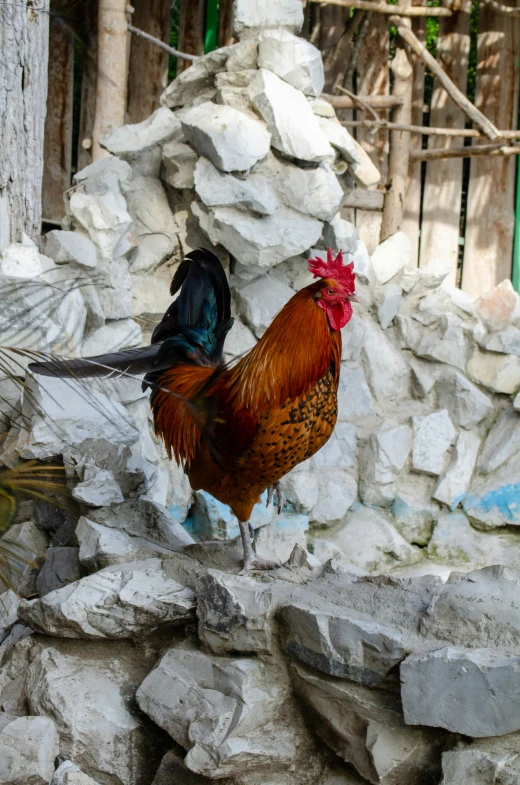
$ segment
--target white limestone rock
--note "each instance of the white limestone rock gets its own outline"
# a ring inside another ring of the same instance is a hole
[[[478,740],[468,745],[458,745],[455,749],[444,752],[442,756],[442,764],[443,776],[442,785],[488,785],[493,782],[498,783],[502,782],[506,785],[513,785],[520,780],[520,759],[518,755],[518,747],[519,739],[518,734],[510,734],[503,737]]]
[[[262,123],[231,107],[206,102],[187,110],[183,110],[180,116],[183,131],[188,140],[200,154],[210,159],[213,164],[223,171],[247,171],[256,163],[266,157],[269,151],[271,140],[270,134]]]
[[[149,559],[144,561],[107,567],[102,570],[26,604],[21,610],[21,618],[34,629],[47,634],[70,638],[101,639],[120,639],[136,637],[165,625],[188,620],[193,617],[195,599],[193,591],[174,578],[167,564],[158,559]]]
[[[224,655],[230,652],[255,653],[269,653],[271,649],[271,627],[267,620],[272,601],[272,592],[269,586],[250,577],[231,575],[210,569],[199,580],[196,588],[200,638],[214,654]]]
[[[121,319],[106,322],[103,326],[89,334],[82,344],[81,353],[83,357],[90,357],[123,349],[136,347],[140,345],[142,340],[142,333],[141,328],[137,322],[132,319]]]
[[[371,262],[374,273],[379,283],[383,284],[387,282],[403,269],[403,267],[411,262],[412,256],[412,248],[411,243],[407,236],[404,232],[400,231],[390,237],[378,246],[371,257]]]
[[[171,109],[210,99],[214,96],[213,78],[215,74],[226,69],[227,62],[232,53],[237,51],[237,46],[231,46],[218,49],[209,53],[193,62],[190,67],[181,72],[168,86],[161,96],[160,103]]]
[[[192,203],[192,212],[198,219],[201,227],[213,242],[222,244],[242,264],[259,268],[271,267],[289,258],[297,255],[313,245],[321,234],[322,224],[318,221],[303,215],[295,210],[280,206],[272,216],[257,216],[233,207],[218,207],[213,210],[209,210],[196,203]]]
[[[359,161],[355,159],[349,166],[349,170],[352,175],[354,180],[359,187],[365,188],[369,188],[378,184],[381,179],[381,174],[373,162],[368,154],[364,149],[356,140],[351,137],[356,154]]]
[[[350,164],[359,166],[362,160],[358,146],[345,127],[341,125],[337,119],[318,117],[318,123],[320,128],[323,133],[332,147],[337,150],[343,159]]]
[[[520,457],[517,452],[491,474],[482,476],[476,475],[468,492],[462,500],[463,509],[470,518],[474,519],[488,528],[509,525],[520,525],[520,486],[518,480],[518,473],[520,469]]]
[[[337,609],[323,610],[298,602],[282,607],[280,614],[282,625],[282,645],[291,656],[323,673],[374,687],[380,685],[393,667],[409,654],[401,630],[374,621],[369,615]]]
[[[304,169],[293,166],[288,166],[283,169],[280,185],[283,192],[285,203],[315,218],[322,220],[331,220],[340,207],[343,197],[343,191],[334,172],[326,163],[320,163],[316,168]]]
[[[461,431],[455,444],[452,460],[445,472],[436,485],[433,492],[432,497],[452,508],[456,507],[468,490],[475,465],[480,445],[480,439],[477,434],[467,431]]]
[[[366,337],[366,329],[365,322],[358,318],[352,318],[342,330],[342,361],[358,361],[361,355],[361,351]]]
[[[161,179],[173,187],[178,189],[193,188],[195,167],[198,157],[195,151],[188,145],[179,141],[172,141],[165,144],[162,149],[162,165],[160,173]]]
[[[368,381],[376,399],[382,404],[394,403],[409,397],[410,377],[409,368],[403,356],[380,328],[371,322],[365,322],[366,333],[361,355],[362,361],[367,373]]]
[[[158,177],[161,159],[161,145],[182,135],[181,125],[177,116],[165,106],[161,106],[145,120],[139,123],[124,125],[109,132],[100,141],[100,145],[111,153],[131,164],[135,174],[154,176]]]
[[[234,4],[233,27],[234,33],[240,37],[246,37],[258,29],[283,28],[295,33],[300,32],[303,24],[303,10],[298,0],[239,0]]]
[[[28,458],[45,459],[63,453],[67,446],[79,444],[88,438],[104,438],[116,444],[133,444],[139,438],[139,434],[126,410],[120,404],[103,394],[92,391],[87,392],[78,382],[66,382],[57,378],[41,376],[29,378],[27,382],[30,395],[24,398],[23,411],[28,423],[28,429],[20,431],[15,448],[21,457]],[[82,414],[81,419],[77,415],[79,410]]]
[[[144,538],[130,535],[124,531],[112,528],[95,522],[84,516],[79,519],[76,531],[76,535],[80,546],[79,551],[79,560],[83,566],[92,571],[108,566],[138,561],[155,557],[159,558],[169,555],[170,550]]]
[[[272,276],[265,276],[254,281],[241,289],[236,290],[236,298],[243,317],[257,337],[261,337],[276,315],[295,292],[287,286]]]
[[[419,549],[411,545],[400,535],[392,524],[376,510],[357,504],[346,516],[342,528],[327,538],[331,545],[337,549],[337,553],[344,559],[369,572],[386,572],[391,568],[415,563],[422,560],[423,554]]]
[[[509,354],[520,355],[520,328],[509,325],[504,329],[497,332],[490,333],[486,332],[484,328],[481,330],[477,329],[483,326],[478,322],[473,332],[473,336],[479,345],[488,351],[492,351],[500,353]]]
[[[316,98],[310,98],[309,102],[314,113],[319,117],[332,118],[336,117],[336,113],[334,108],[329,101],[321,97]]]
[[[115,156],[109,156],[97,160],[75,174],[73,178],[79,192],[85,194],[102,194],[109,192],[116,194],[122,194],[132,178],[132,168],[128,163]]]
[[[232,357],[239,357],[250,351],[256,344],[256,339],[252,331],[236,316],[232,329],[227,335],[224,350],[226,355]]]
[[[158,178],[141,176],[133,179],[125,194],[127,199],[128,209],[134,222],[134,232],[138,239],[138,244],[131,256],[131,272],[147,272],[157,267],[171,255],[177,246],[176,227],[164,188]]]
[[[515,697],[520,679],[520,658],[485,648],[470,649],[461,647],[448,646],[437,650],[410,656],[400,665],[401,693],[405,723],[412,725],[424,725],[443,728],[475,738],[504,735],[520,729],[520,711]]]
[[[111,263],[114,257],[126,256],[135,244],[135,240],[130,234],[133,227],[133,221],[127,210],[127,205],[123,196],[119,193],[107,192],[102,194],[92,193],[80,193],[76,191],[70,198],[69,208],[75,222],[85,230],[93,243],[97,247],[101,260],[105,263]]]
[[[447,409],[453,422],[461,427],[469,429],[475,428],[483,419],[491,414],[494,410],[492,400],[473,384],[462,374],[456,371],[450,374],[444,372],[439,375],[436,389],[438,396],[438,403],[440,407]]]
[[[352,361],[347,363],[343,363],[338,390],[338,422],[345,423],[369,420],[373,421],[375,417],[375,408],[374,401],[363,370],[358,363]]]
[[[39,253],[38,249],[32,240],[24,234],[22,242],[16,243],[12,243],[4,248],[0,252],[0,274],[5,276],[24,279],[31,279],[44,274],[55,267],[54,261],[50,258]]]
[[[428,546],[428,557],[435,562],[452,566],[456,565],[462,569],[483,567],[499,564],[516,566],[520,557],[520,539],[514,534],[501,534],[479,531],[472,527],[463,513],[457,512],[440,517],[437,521]]]
[[[377,311],[380,324],[383,329],[388,328],[398,313],[404,301],[401,287],[398,285],[388,285],[382,292]]]
[[[484,352],[476,348],[467,365],[468,375],[477,383],[496,393],[515,394],[520,386],[520,358],[514,355],[506,355]]]
[[[96,267],[98,262],[96,248],[90,239],[84,235],[78,232],[56,230],[52,230],[43,237],[43,247],[47,255],[53,259],[56,264],[73,263],[87,269],[92,269]]]
[[[6,576],[15,592],[22,597],[33,596],[36,592],[36,580],[40,569],[44,561],[46,549],[48,545],[48,539],[46,534],[38,529],[32,521],[12,524],[2,538],[1,543],[9,551],[8,564],[2,567],[2,571]]]
[[[297,470],[291,472],[281,480],[285,496],[289,504],[299,513],[308,514],[317,503],[319,495],[319,483],[317,473],[305,470]]]
[[[258,529],[255,534],[256,552],[260,558],[274,561],[282,564],[288,561],[296,548],[298,554],[297,558],[303,557],[304,561],[308,563],[314,558],[307,552],[307,534],[309,527],[309,519],[308,515],[282,512],[282,515],[275,515],[269,524]]]
[[[9,723],[0,731],[0,784],[5,785],[48,785],[54,771],[54,761],[59,752],[58,735],[54,722],[47,717],[27,716],[29,717],[13,717]]]
[[[338,755],[353,766],[365,780],[376,785],[412,785],[425,777],[433,782],[438,781],[440,752],[443,742],[442,737],[425,729],[408,727],[404,724],[398,698],[385,690],[376,690],[341,679],[330,678],[298,664],[292,667],[291,672],[296,691],[312,712],[314,722],[321,737]]]
[[[76,485],[72,492],[72,496],[78,501],[93,507],[103,507],[123,502],[124,498],[119,485],[116,481],[114,475],[111,471],[101,469],[91,465],[86,465],[84,473],[84,480]]]
[[[465,372],[467,359],[466,339],[464,333],[462,320],[453,313],[445,313],[434,329],[430,328],[424,332],[422,337],[413,350],[418,356],[452,365]]]
[[[451,421],[447,410],[443,409],[424,416],[415,416],[412,420],[414,432],[414,440],[412,456],[412,466],[415,471],[423,472],[434,475],[440,475],[446,466],[449,449],[456,439],[457,432]]]
[[[407,461],[412,445],[412,437],[411,430],[408,425],[393,425],[389,423],[385,423],[372,433],[365,445],[361,448],[359,456],[360,466],[360,497],[364,504],[369,505],[389,506],[395,498],[397,477]]]
[[[514,289],[510,280],[506,279],[477,300],[475,304],[475,315],[482,320],[490,330],[497,331],[516,321],[520,318],[520,298]]]
[[[295,36],[283,29],[276,29],[262,32],[259,37],[258,58],[258,66],[271,71],[281,78],[306,95],[316,97],[322,93],[325,80],[321,53],[314,45],[302,38]]]
[[[330,247],[336,251],[342,250],[347,253],[354,253],[357,244],[359,239],[356,227],[350,222],[337,215],[323,225],[323,242],[325,246]]]
[[[346,469],[351,468],[355,465],[357,449],[357,430],[352,424],[345,422],[337,422],[333,433],[326,443],[313,457],[313,464],[318,469]]]
[[[70,761],[64,761],[56,770],[49,785],[100,785],[97,782],[87,775],[82,772],[79,767],[74,764]]]
[[[300,160],[318,163],[328,158],[333,158],[334,153],[313,112],[303,94],[271,72],[261,68],[250,84],[248,90],[251,101],[262,116],[272,137],[271,146],[288,156]]]
[[[509,407],[502,414],[489,431],[479,459],[479,471],[483,474],[489,474],[501,466],[520,450],[520,417],[514,407]]]
[[[337,469],[323,469],[319,478],[319,490],[318,499],[310,514],[310,520],[316,524],[330,526],[341,521],[357,498],[357,482],[348,472]]]
[[[277,198],[266,178],[259,174],[250,176],[244,180],[220,171],[208,159],[201,157],[196,164],[194,178],[195,190],[207,207],[230,206],[236,206],[245,207],[262,215],[271,215],[277,210],[279,203]]]
[[[35,643],[31,652],[31,663],[25,670],[25,691],[31,712],[54,720],[59,733],[60,757],[74,761],[86,775],[101,783],[113,782],[119,785],[133,785],[146,780],[157,758],[153,734],[132,708],[136,688],[153,664],[154,656],[122,640],[113,645],[106,642],[61,640],[56,638],[55,642]]]
[[[439,516],[439,508],[436,504],[422,500],[420,489],[416,496],[403,492],[399,488],[391,509],[394,524],[399,533],[409,542],[423,547],[428,544],[432,536],[434,521]]]

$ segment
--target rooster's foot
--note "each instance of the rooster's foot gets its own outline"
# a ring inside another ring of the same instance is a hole
[[[265,571],[274,570],[280,568],[281,564],[271,560],[263,559],[256,556],[250,560],[246,559],[244,561],[244,566],[239,575],[246,575],[254,571]]]
[[[277,507],[278,513],[280,515],[285,504],[285,496],[283,490],[279,481],[278,481],[272,485],[268,487],[267,492],[267,498],[266,507],[269,506],[273,498],[274,493],[276,490],[278,503]]]

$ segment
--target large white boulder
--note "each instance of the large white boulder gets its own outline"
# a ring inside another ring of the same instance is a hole
[[[97,254],[96,247],[88,237],[78,232],[56,230],[52,230],[43,237],[43,246],[47,254],[58,264],[69,263],[73,263],[85,268],[95,268],[97,265]]]
[[[315,46],[306,40],[293,35],[283,28],[262,32],[259,39],[258,64],[260,68],[264,68],[271,71],[300,91],[307,95],[315,97],[320,95],[323,90],[325,80],[321,53]]]
[[[300,160],[318,163],[335,155],[310,106],[303,94],[270,71],[261,68],[248,87],[250,99],[262,116],[272,136],[272,146],[284,154]]]
[[[275,28],[282,27],[296,33],[300,31],[303,24],[303,10],[300,0],[237,0],[234,5],[233,30],[237,35],[246,37],[248,33],[253,34],[259,28]]]
[[[10,717],[11,721],[2,728],[0,724],[0,785],[48,785],[54,771],[54,761],[59,752],[58,735],[55,724],[52,720],[45,716],[39,717],[32,716],[28,717]]]
[[[114,257],[127,255],[136,242],[130,234],[134,222],[128,212],[126,201],[121,194],[108,191],[102,194],[74,192],[70,200],[69,208],[75,222],[85,230],[96,247],[103,262],[110,263]]]
[[[181,112],[180,117],[184,134],[197,151],[208,158],[222,171],[246,171],[266,156],[269,151],[271,140],[270,134],[261,122],[229,106],[217,105],[207,101],[197,106]]]
[[[195,190],[207,207],[230,206],[246,207],[254,212],[264,215],[274,214],[279,206],[278,200],[267,179],[261,174],[250,175],[247,179],[242,179],[220,171],[207,159],[203,157],[197,161],[194,173],[194,180]]]
[[[176,226],[163,185],[158,178],[141,176],[134,178],[125,193],[127,201],[128,209],[134,222],[134,232],[138,239],[138,244],[131,256],[131,272],[147,272],[158,266],[169,257],[177,246]]]

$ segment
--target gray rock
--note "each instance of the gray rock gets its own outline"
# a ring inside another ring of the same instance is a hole
[[[365,323],[360,319],[352,318],[342,330],[342,361],[354,360],[356,361],[360,359],[362,348],[365,340],[366,332],[366,328]]]
[[[338,390],[338,422],[355,422],[360,419],[373,418],[375,412],[374,401],[363,370],[359,364],[354,362],[343,363]]]
[[[106,323],[98,329],[90,333],[82,343],[81,352],[83,357],[92,357],[104,353],[115,352],[124,348],[133,348],[139,346],[142,341],[142,332],[138,323],[132,319],[119,319],[121,320],[110,321]]]
[[[261,336],[287,301],[295,294],[288,286],[269,276],[265,276],[254,281],[243,288],[236,291],[238,304],[244,319],[251,328],[257,337]]]
[[[258,29],[282,27],[296,33],[300,31],[303,24],[303,8],[298,4],[299,0],[237,0],[234,7],[233,30],[239,37],[245,37]]]
[[[358,187],[367,188],[377,185],[381,179],[381,175],[378,169],[372,161],[369,155],[359,143],[351,137],[352,142],[356,153],[356,158],[349,165],[349,171],[352,175],[354,181]]]
[[[410,377],[409,369],[402,355],[388,339],[382,330],[374,324],[366,322],[366,335],[361,356],[367,373],[368,381],[376,398],[382,405],[408,398]]]
[[[97,782],[87,775],[82,772],[77,766],[70,761],[64,761],[56,770],[52,779],[50,785],[100,785]]]
[[[484,352],[476,348],[467,365],[468,375],[477,383],[496,393],[515,394],[520,386],[520,358],[513,355],[506,355]]]
[[[256,344],[256,339],[253,333],[239,318],[235,318],[233,326],[227,337],[224,350],[226,355],[233,357],[239,357],[250,351]]]
[[[31,713],[26,699],[25,688],[26,677],[34,642],[33,631],[27,632],[28,628],[16,623],[7,638],[3,640],[0,649],[0,710],[11,715],[22,716]]]
[[[336,176],[330,167],[325,163],[321,163],[316,168],[308,169],[299,168],[295,166],[286,166],[282,169],[278,185],[283,195],[284,200],[287,205],[320,220],[330,220],[337,213],[343,198],[343,191]]]
[[[212,98],[214,94],[213,78],[216,73],[225,70],[228,59],[233,53],[237,51],[237,47],[230,46],[219,49],[209,53],[195,61],[190,67],[183,71],[170,83],[161,96],[160,103],[172,109]]]
[[[413,417],[414,441],[412,456],[412,465],[414,470],[434,475],[440,475],[443,471],[447,462],[448,451],[455,440],[457,432],[451,421],[447,410],[444,409],[427,415]]]
[[[89,269],[95,268],[98,262],[96,248],[93,242],[86,236],[77,232],[53,230],[44,235],[43,242],[43,247],[47,255],[51,257],[57,264],[70,263],[74,263],[82,267]]]
[[[318,117],[318,125],[330,144],[342,157],[347,162],[354,165],[359,164],[361,160],[355,140],[351,136],[346,129],[336,118],[332,119]]]
[[[210,207],[227,206],[239,206],[248,208],[263,215],[272,215],[279,206],[278,200],[267,180],[261,175],[250,175],[246,180],[221,172],[207,158],[200,158],[195,168],[194,182],[196,191],[206,206]]]
[[[359,239],[356,227],[348,221],[336,215],[334,218],[324,224],[323,231],[323,242],[326,247],[330,247],[334,250],[341,250],[348,253],[353,252]]]
[[[164,145],[162,149],[162,165],[160,175],[162,180],[175,188],[181,189],[194,187],[194,172],[198,157],[191,147],[183,142],[175,141],[171,141]]]
[[[5,785],[48,785],[54,770],[54,761],[59,752],[57,731],[54,722],[46,717],[32,717],[16,717],[0,731],[0,784]]]
[[[434,520],[438,516],[439,510],[438,506],[429,502],[425,502],[420,498],[398,491],[391,509],[395,527],[398,531],[408,542],[422,546],[427,545],[432,536]]]
[[[503,526],[509,524],[520,525],[520,512],[518,474],[520,467],[520,456],[515,454],[494,472],[487,476],[475,476],[471,488],[462,500],[462,506],[467,515],[488,527]]]
[[[12,590],[10,589],[0,594],[0,642],[4,638],[7,632],[18,619],[18,611],[20,603],[20,597]]]
[[[123,502],[124,498],[120,488],[111,471],[97,468],[91,465],[87,465],[84,470],[84,480],[77,485],[72,491],[72,496],[78,501],[93,507],[103,507]]]
[[[520,658],[487,649],[469,649],[461,647],[448,646],[444,648],[422,654],[412,655],[400,664],[401,692],[405,722],[410,725],[424,725],[443,728],[475,738],[504,735],[520,729],[520,714],[516,697],[520,679]]]
[[[208,785],[209,781],[207,778],[192,772],[186,767],[181,756],[174,750],[169,750],[163,758],[151,785]]]
[[[125,193],[127,199],[128,209],[134,221],[134,231],[138,239],[138,245],[131,257],[131,266],[132,272],[146,272],[157,267],[171,255],[177,246],[176,227],[164,188],[159,179],[155,177],[142,177],[134,178]]]
[[[128,163],[115,156],[108,156],[100,159],[89,165],[75,174],[73,179],[75,184],[79,186],[78,190],[82,193],[94,193],[103,194],[107,192],[111,192],[117,194],[121,194],[128,185],[132,176],[132,169]]]
[[[136,688],[152,666],[156,655],[122,641],[110,648],[110,644],[91,641],[56,641],[37,642],[32,651],[32,660],[25,673],[25,689],[31,713],[46,716],[55,721],[60,740],[60,758],[74,761],[81,771],[96,782],[123,785],[134,785],[147,780],[161,758],[153,733],[143,722],[133,708]]]
[[[18,243],[13,243],[4,248],[0,253],[0,274],[10,277],[25,279],[32,278],[42,275],[56,267],[53,260],[39,253],[38,249],[32,240],[23,234],[22,242]]]
[[[284,154],[300,160],[318,163],[334,156],[332,149],[315,116],[303,94],[271,72],[261,68],[250,84],[248,90],[251,101],[262,116],[272,137],[271,145]]]
[[[401,287],[397,285],[390,285],[382,291],[380,300],[378,306],[378,316],[380,324],[383,329],[388,328],[399,311],[404,301],[402,293]]]
[[[195,605],[195,599],[192,591],[172,577],[168,565],[157,559],[149,559],[144,561],[108,567],[60,589],[51,592],[40,599],[25,605],[20,612],[22,619],[35,629],[48,634],[71,638],[102,639],[121,639],[140,636],[160,627],[192,618]]]
[[[452,513],[441,517],[437,520],[432,536],[428,545],[428,557],[434,561],[468,569],[472,567],[482,567],[499,563],[515,566],[520,558],[520,541],[517,535],[511,533],[499,534],[478,531],[471,526],[466,517],[461,513]]]
[[[150,466],[140,453],[140,443],[131,446],[111,443],[102,437],[98,439],[86,439],[78,445],[64,451],[64,463],[69,479],[79,478],[83,482],[92,473],[92,469],[103,470],[111,472],[117,484],[125,497],[132,495],[137,491],[142,491]],[[141,396],[139,389],[135,390],[135,381],[131,380],[132,389],[128,389],[127,384],[129,380],[113,380],[109,388],[112,398],[126,404],[131,403]],[[103,388],[107,388],[108,380],[103,379]],[[157,460],[157,455],[151,455],[150,460]]]
[[[470,783],[474,785],[516,785],[520,777],[520,760],[518,754],[518,747],[519,739],[518,734],[512,734],[500,738],[482,739],[463,746],[459,745],[455,749],[443,753],[442,760],[443,779],[441,785],[466,785]]]
[[[2,571],[6,573],[12,587],[21,597],[33,596],[36,592],[36,580],[40,569],[45,559],[45,553],[48,543],[48,537],[38,529],[32,521],[27,521],[19,524],[13,524],[4,535],[1,540],[2,545],[9,551],[8,566]]]
[[[337,117],[335,111],[330,102],[325,99],[321,97],[316,98],[309,98],[309,102],[313,110],[314,114],[320,117],[331,118]]]
[[[401,536],[390,522],[377,511],[357,504],[347,515],[344,520],[344,526],[327,538],[330,544],[337,549],[337,553],[345,559],[368,572],[384,572],[393,567],[416,563],[423,558],[422,552],[417,548],[411,545]]]
[[[507,354],[520,355],[520,329],[511,325],[500,331],[491,333],[477,331],[478,324],[473,333],[475,338],[481,347],[487,350]]]
[[[316,472],[301,470],[294,470],[283,478],[282,483],[284,493],[289,504],[294,508],[296,512],[308,514],[317,502],[319,494],[319,484]]]
[[[407,727],[403,722],[398,697],[381,689],[376,690],[319,674],[295,664],[291,671],[296,691],[312,711],[317,729],[322,739],[367,780],[375,785],[413,785],[423,777],[427,781],[436,782],[440,773],[440,751],[444,739],[424,729]]]
[[[275,771],[291,767],[297,754],[294,732],[278,720],[277,715],[286,697],[286,687],[272,677],[268,667],[258,659],[241,658],[237,659],[211,656],[190,648],[171,647],[164,655],[156,667],[145,679],[137,693],[139,707],[171,735],[177,743],[189,751],[184,764],[193,772],[214,778],[240,775],[251,769]]]
[[[36,588],[39,596],[42,597],[50,592],[60,588],[79,579],[80,578],[79,559],[79,549],[76,547],[52,547],[47,549],[45,556],[45,561],[36,581]],[[2,599],[0,597],[0,607],[2,603]]]
[[[473,432],[462,431],[459,435],[454,448],[452,460],[445,472],[436,485],[433,492],[432,497],[438,501],[442,502],[453,509],[458,505],[468,490],[475,465],[480,445],[480,438]]]
[[[315,97],[320,95],[323,89],[325,79],[321,54],[319,50],[305,39],[297,37],[282,29],[264,31],[259,37],[258,60],[259,67],[271,71],[300,91],[307,95]]]
[[[96,276],[97,292],[101,312],[108,319],[123,319],[132,316],[132,279],[130,275],[128,262],[123,259],[114,259],[108,268]]]
[[[135,174],[146,175],[158,177],[161,159],[161,145],[182,135],[180,122],[174,113],[164,106],[160,106],[150,117],[140,123],[124,125],[111,131],[100,140],[101,146],[120,158],[131,164]]]
[[[359,454],[360,466],[360,495],[364,504],[369,505],[389,506],[395,498],[397,477],[407,461],[412,445],[412,437],[410,428],[406,425],[394,425],[386,422],[373,432]]]
[[[481,474],[489,474],[501,466],[520,450],[520,416],[514,408],[510,407],[504,411],[498,420],[491,428],[484,443],[478,466]]]
[[[269,524],[260,528],[255,536],[256,548],[256,553],[262,558],[282,563],[289,562],[294,551],[307,562],[313,558],[307,553],[307,534],[309,527],[309,519],[307,515],[282,512],[281,516],[277,514]]]
[[[183,131],[189,141],[199,153],[210,159],[213,164],[223,171],[246,171],[268,154],[270,147],[271,137],[263,124],[249,116],[231,107],[206,102],[182,112],[180,116]]]
[[[79,557],[81,564],[91,571],[107,566],[137,561],[150,558],[167,556],[171,553],[168,549],[142,537],[132,536],[124,531],[112,528],[95,522],[86,517],[81,517],[76,528],[76,536],[80,546]]]
[[[292,604],[282,608],[280,614],[283,626],[282,645],[287,652],[300,661],[326,674],[374,687],[380,685],[393,667],[409,654],[400,630],[375,622],[368,614],[358,614],[337,609],[323,610],[301,604]]]
[[[271,631],[268,616],[272,600],[272,594],[270,586],[246,576],[229,575],[215,570],[209,570],[199,580],[196,590],[198,603],[199,637],[211,650],[214,654],[222,655],[231,652],[254,653],[252,652],[269,653],[271,649]]]
[[[110,264],[114,257],[122,257],[128,254],[135,244],[135,240],[130,234],[133,224],[132,219],[128,212],[125,198],[120,193],[106,192],[101,194],[95,193],[81,193],[77,191],[72,194],[69,204],[69,208],[75,223],[81,227],[86,232],[97,249],[101,260],[106,264]]]
[[[347,469],[353,467],[355,464],[357,449],[357,435],[356,428],[349,423],[343,422],[338,422],[329,440],[313,458],[313,463],[317,469]]]
[[[430,329],[424,333],[422,338],[414,348],[415,353],[419,356],[432,360],[446,363],[464,371],[466,367],[466,358],[467,352],[462,320],[454,314],[448,313],[442,315],[436,329]]]
[[[472,429],[493,411],[493,405],[491,399],[483,393],[462,374],[456,371],[450,374],[442,373],[436,385],[439,406],[447,409],[453,422],[463,428]]]
[[[317,524],[330,526],[340,522],[357,498],[357,482],[348,472],[337,469],[327,469],[322,470],[318,481],[319,487],[318,501],[314,505],[310,514],[310,520]]]

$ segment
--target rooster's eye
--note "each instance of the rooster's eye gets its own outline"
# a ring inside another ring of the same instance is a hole
[[[333,295],[335,293],[335,289],[334,288],[330,288],[327,290],[327,294],[329,295]]]

